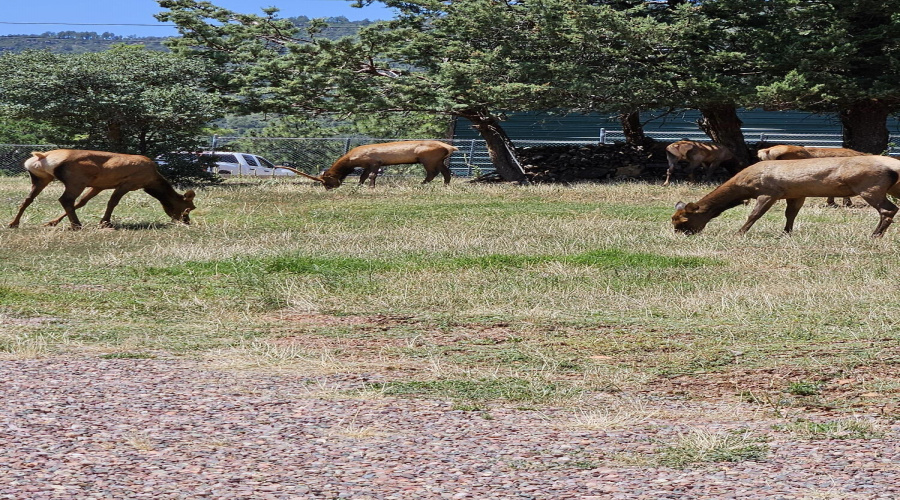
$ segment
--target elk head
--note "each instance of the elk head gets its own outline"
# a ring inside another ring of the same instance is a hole
[[[333,189],[339,187],[342,183],[341,179],[327,174],[327,172],[321,176],[314,176],[293,168],[282,166],[278,168],[283,168],[293,172],[299,175],[321,183],[322,183],[326,190]]]
[[[192,190],[188,190],[182,195],[178,195],[171,201],[171,205],[163,205],[167,213],[174,221],[181,222],[185,224],[190,224],[190,220],[189,213],[196,208],[193,202],[196,193]]]
[[[699,213],[699,206],[695,203],[684,203],[679,201],[675,206],[675,212],[671,218],[675,231],[681,233],[689,235],[700,233],[708,222],[708,219]]]

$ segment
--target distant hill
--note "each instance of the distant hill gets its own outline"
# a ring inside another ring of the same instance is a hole
[[[125,37],[107,33],[65,31],[61,32],[47,32],[37,35],[10,35],[0,36],[0,52],[8,51],[17,52],[28,50],[48,50],[55,53],[72,53],[72,54],[104,51],[114,44],[121,43],[127,44],[144,45],[153,50],[167,50],[163,44],[167,37]]]
[[[109,32],[100,33],[92,32],[62,31],[60,32],[47,32],[40,34],[5,35],[0,37],[0,52],[8,51],[17,52],[28,50],[48,50],[55,53],[80,53],[104,51],[112,45],[119,43],[135,45],[145,45],[148,49],[163,51],[167,50],[163,43],[168,37],[142,37],[117,35]],[[368,20],[351,21],[344,16],[326,18],[326,22],[330,26],[319,35],[332,39],[355,35],[359,28],[374,23]],[[287,18],[298,26],[305,26],[310,22],[310,18],[303,16]]]

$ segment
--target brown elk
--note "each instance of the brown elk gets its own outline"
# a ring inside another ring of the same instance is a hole
[[[165,212],[175,221],[190,224],[189,212],[195,208],[193,201],[195,194],[192,189],[181,195],[172,186],[158,171],[155,162],[143,156],[84,150],[59,149],[46,152],[34,152],[24,165],[31,177],[32,185],[30,193],[21,205],[9,228],[17,228],[24,211],[47,185],[56,178],[64,184],[64,192],[59,200],[66,213],[45,225],[54,226],[65,217],[69,218],[72,229],[81,229],[81,224],[75,211],[103,190],[113,189],[100,225],[109,226],[112,213],[124,194],[141,188],[148,194],[160,201]],[[76,204],[76,198],[87,189]]]
[[[858,156],[854,157],[835,157],[816,159],[763,161],[746,168],[695,203],[677,203],[671,219],[676,231],[688,234],[700,233],[709,221],[728,209],[755,198],[756,203],[747,220],[737,233],[744,234],[777,200],[787,199],[785,233],[791,233],[795,219],[806,197],[849,196],[858,195],[879,212],[880,220],[872,236],[881,237],[899,208],[887,199],[887,195],[900,196],[900,160],[882,156]]]
[[[808,147],[792,145],[778,145],[771,147],[759,150],[757,154],[760,160],[784,160],[835,157],[862,156],[867,154],[852,149],[844,148]],[[828,197],[825,203],[830,206],[837,206],[833,197]],[[844,198],[843,201],[844,206],[851,206],[852,202],[850,198]]]
[[[451,173],[447,163],[450,156],[457,148],[440,141],[428,140],[424,141],[402,141],[359,146],[340,157],[330,168],[319,176],[313,176],[292,168],[284,167],[298,174],[322,183],[327,190],[339,187],[347,176],[356,168],[363,168],[359,182],[361,186],[369,177],[373,188],[379,171],[383,166],[422,163],[427,174],[422,184],[432,181],[440,172],[443,176],[445,185],[450,183]]]
[[[693,183],[695,169],[702,164],[706,170],[704,179],[708,180],[712,173],[722,162],[736,159],[731,151],[723,146],[715,144],[695,141],[684,140],[673,143],[666,147],[666,154],[668,165],[664,186],[669,185],[672,174],[677,164],[681,161],[687,161],[689,178]]]

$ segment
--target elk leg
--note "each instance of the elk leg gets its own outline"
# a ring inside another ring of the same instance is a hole
[[[689,182],[694,183],[696,182],[696,177],[695,173],[697,168],[702,163],[691,160],[688,166],[688,176]]]
[[[39,194],[53,179],[52,177],[46,178],[37,176],[33,174],[30,174],[32,182],[32,187],[29,194],[22,203],[14,219],[8,225],[9,228],[16,228],[19,226],[21,217],[26,208],[30,205]]]
[[[371,168],[367,167],[365,168],[364,168],[360,175],[359,181],[359,185],[363,185],[368,178],[371,172]]]
[[[713,173],[717,170],[720,165],[720,162],[711,162],[706,168],[704,179],[707,183],[712,177]]]
[[[65,186],[65,191],[59,199],[59,201],[63,207],[70,221],[72,230],[79,230],[82,226],[75,212],[75,202],[78,197],[84,190],[84,186],[75,186],[73,183]]]
[[[667,151],[666,153],[667,157],[668,165],[665,182],[664,181],[663,186],[668,186],[670,182],[671,176],[678,162],[677,158]]]
[[[805,198],[796,198],[787,200],[787,207],[785,211],[786,223],[784,230],[784,232],[789,234],[792,233],[794,221],[805,201]]]
[[[426,172],[426,176],[422,183],[423,185],[430,182],[437,176],[439,168],[437,164],[430,162],[421,162]]]
[[[450,157],[448,156],[441,162],[440,167],[440,171],[444,179],[444,184],[449,186],[451,178],[451,171],[449,167]]]
[[[100,224],[101,227],[111,227],[111,216],[114,209],[118,204],[121,199],[129,190],[120,187],[115,189],[111,195],[107,205],[106,211],[101,219]]]
[[[76,210],[84,206],[86,203],[88,201],[94,197],[103,190],[92,187],[85,192],[74,206]],[[63,219],[68,215],[64,213],[59,217],[44,224],[46,226],[56,226]]]
[[[873,239],[881,237],[888,227],[892,224],[894,217],[899,209],[895,204],[888,200],[884,193],[879,196],[864,193],[859,194],[864,200],[878,211],[880,215],[880,221],[872,235]]]
[[[741,235],[745,234],[758,219],[767,212],[778,199],[778,198],[763,195],[757,198],[757,202],[744,225],[739,229],[738,234]]]

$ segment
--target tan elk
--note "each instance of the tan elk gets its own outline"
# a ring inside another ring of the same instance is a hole
[[[45,225],[57,225],[65,217],[69,218],[72,229],[81,229],[81,224],[75,211],[103,190],[113,189],[104,214],[100,221],[101,226],[109,226],[112,213],[124,194],[141,188],[148,194],[160,201],[165,212],[175,221],[190,224],[189,212],[195,208],[193,201],[195,194],[193,190],[189,190],[182,195],[176,192],[170,183],[158,172],[156,164],[150,159],[144,156],[85,150],[59,149],[46,152],[34,152],[24,165],[30,175],[32,182],[31,191],[20,207],[9,228],[18,228],[22,214],[44,188],[56,178],[64,184],[64,194],[58,199],[66,213]],[[84,193],[76,204],[76,198]]]
[[[443,176],[445,184],[449,184],[451,176],[448,161],[450,156],[457,148],[440,141],[426,140],[422,141],[402,141],[359,146],[340,157],[330,168],[319,176],[313,176],[292,168],[284,167],[298,174],[322,183],[327,190],[339,187],[347,176],[356,168],[363,168],[359,182],[360,186],[371,176],[370,186],[374,187],[376,178],[380,169],[385,166],[420,163],[425,167],[426,176],[422,184],[432,181],[440,172]]]
[[[815,159],[763,161],[746,168],[695,203],[677,203],[671,219],[676,231],[688,234],[700,233],[709,221],[728,209],[737,206],[750,199],[756,199],[756,203],[747,220],[737,233],[744,234],[779,199],[787,200],[785,233],[790,233],[797,215],[807,197],[844,197],[857,195],[878,211],[880,220],[872,236],[880,238],[890,225],[898,207],[888,200],[887,195],[900,196],[900,161],[886,156],[857,156],[853,157],[835,157]]]
[[[852,149],[844,148],[810,147],[791,145],[778,145],[759,150],[756,154],[760,160],[784,160],[835,157],[862,156],[867,154]],[[826,199],[826,204],[830,206],[837,206],[833,196]],[[851,206],[852,202],[850,198],[843,198],[843,206]]]
[[[693,182],[695,169],[702,164],[706,171],[703,179],[708,180],[711,175],[722,162],[736,159],[731,151],[725,147],[717,144],[686,140],[682,140],[673,143],[666,147],[666,154],[668,165],[664,186],[669,185],[671,177],[677,164],[682,161],[687,161],[689,179]]]

